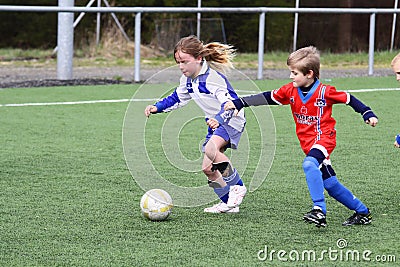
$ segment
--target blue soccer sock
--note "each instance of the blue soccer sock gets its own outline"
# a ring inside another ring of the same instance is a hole
[[[223,177],[224,181],[229,185],[231,186],[238,185],[243,186],[243,181],[241,179],[239,174],[236,169],[233,169],[234,171],[231,175],[227,177]]]
[[[352,194],[352,192],[343,185],[337,180],[336,175],[324,180],[324,186],[327,191],[331,197],[332,197],[338,201],[351,210],[353,210],[359,213],[368,213],[369,211],[367,207],[357,198]]]
[[[214,188],[214,192],[217,194],[221,201],[224,201],[222,202],[227,203],[229,196],[229,192],[230,186],[228,185],[224,186],[226,187]]]
[[[316,158],[308,156],[303,160],[303,169],[306,177],[306,181],[308,186],[310,195],[314,205],[320,208],[325,215],[326,213],[326,205],[324,195],[324,184],[322,178],[322,174],[319,168],[319,164]]]

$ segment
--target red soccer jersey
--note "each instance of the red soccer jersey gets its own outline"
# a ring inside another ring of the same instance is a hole
[[[336,122],[332,115],[332,105],[339,103],[348,104],[350,100],[350,95],[345,92],[338,92],[335,87],[328,85],[323,85],[318,79],[305,97],[298,87],[294,87],[292,82],[283,86],[276,90],[272,91],[271,95],[273,100],[278,103],[284,105],[290,104],[294,120],[296,124],[296,132],[302,148],[306,154],[314,144],[321,144],[327,149],[329,154],[332,152],[336,144],[336,135],[335,126]]]

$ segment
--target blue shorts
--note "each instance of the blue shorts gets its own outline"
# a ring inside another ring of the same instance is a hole
[[[205,151],[205,147],[212,135],[216,135],[221,137],[226,141],[229,143],[225,146],[225,149],[229,148],[236,149],[237,149],[242,133],[243,132],[240,132],[228,125],[224,125],[219,127],[213,131],[209,126],[208,131],[208,132],[206,136],[206,139],[202,146],[202,151],[204,152]]]

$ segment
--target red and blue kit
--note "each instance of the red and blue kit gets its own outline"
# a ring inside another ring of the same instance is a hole
[[[369,224],[371,221],[371,216],[368,207],[355,197],[350,190],[349,190],[339,182],[330,161],[330,156],[336,145],[336,133],[335,126],[336,122],[332,115],[332,108],[334,104],[346,104],[350,106],[357,112],[361,114],[365,122],[369,122],[370,118],[377,118],[371,109],[351,94],[341,91],[337,91],[335,87],[328,85],[322,84],[318,79],[314,79],[314,81],[310,86],[304,87],[295,87],[292,82],[283,86],[277,90],[264,92],[256,95],[246,96],[232,101],[236,109],[241,110],[243,107],[265,105],[290,105],[294,121],[296,125],[296,133],[303,151],[306,155],[302,165],[313,204],[312,210],[303,216],[304,221],[316,224],[317,227],[326,227],[326,204],[324,194],[325,188],[328,192],[328,194],[351,210],[355,210],[355,214],[341,225],[364,224]]]
[[[365,121],[375,116],[371,109],[349,93],[342,91],[337,91],[334,86],[322,84],[317,78],[310,87],[304,88],[295,87],[292,82],[285,85],[278,89],[271,91],[267,91],[256,95],[246,96],[232,101],[238,111],[244,107],[264,105],[290,105],[293,117],[296,124],[296,131],[302,150],[307,154],[313,146],[324,152],[327,159],[336,145],[336,133],[335,126],[336,122],[332,115],[332,106],[335,104],[346,104],[352,107],[356,113],[360,113]]]
[[[284,105],[290,105],[293,117],[296,124],[296,132],[302,148],[305,153],[308,153],[312,146],[316,144],[321,145],[327,149],[328,155],[332,152],[336,144],[335,138],[336,134],[335,126],[336,122],[332,115],[332,105],[340,103],[347,104],[350,102],[350,96],[347,92],[338,91],[333,86],[322,84],[317,80],[309,91],[304,95],[300,88],[294,87],[292,83],[287,84],[276,90],[272,91],[271,97],[277,104]]]

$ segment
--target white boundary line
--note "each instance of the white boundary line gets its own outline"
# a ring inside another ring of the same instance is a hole
[[[62,105],[72,105],[87,104],[106,103],[110,103],[131,102],[139,102],[156,101],[159,99],[117,99],[113,100],[93,100],[87,101],[61,102],[57,102],[37,103],[30,103],[10,104],[0,104],[0,107],[14,107],[33,106],[41,106]]]
[[[105,100],[101,100],[79,101],[58,102],[36,103],[31,103],[9,104],[0,104],[0,107],[14,107],[35,106],[41,106],[64,105],[75,105],[86,104],[109,103],[132,102],[143,102],[156,101],[160,99],[151,98],[153,99],[125,99]],[[348,90],[345,92],[354,93],[372,92],[389,91],[400,91],[400,88],[376,88],[374,89],[366,89]],[[241,92],[245,93],[250,94],[260,93],[260,91],[252,91],[236,90],[236,92]]]
[[[379,88],[377,89],[369,89],[347,90],[346,92],[352,93],[357,92],[368,92],[385,91],[399,91],[400,89],[400,88]]]

